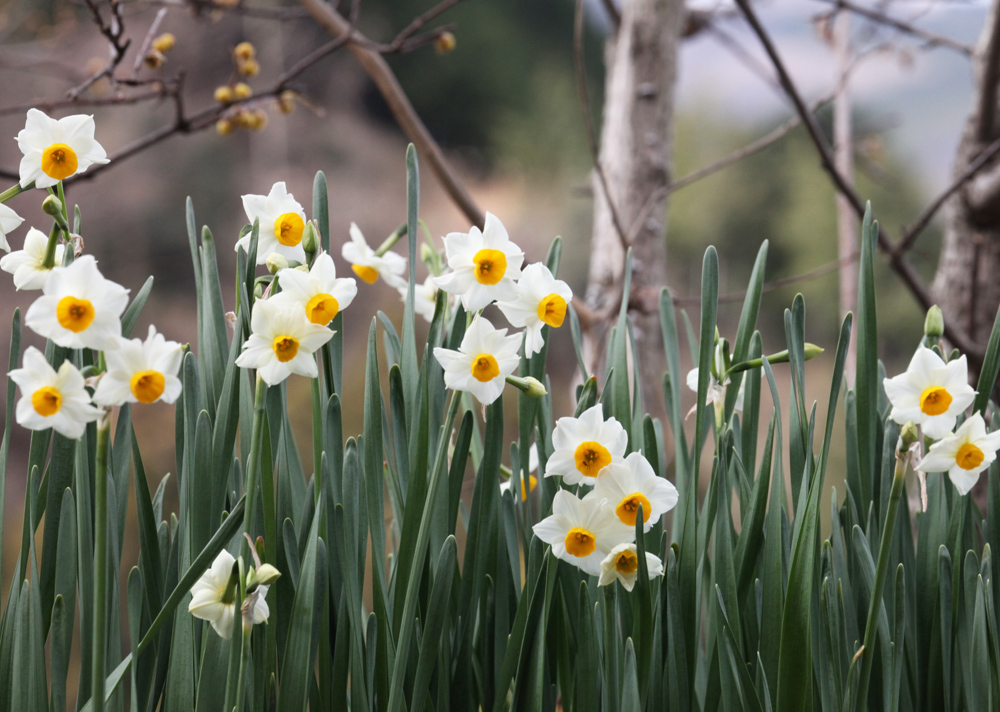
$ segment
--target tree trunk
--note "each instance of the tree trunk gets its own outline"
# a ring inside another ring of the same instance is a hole
[[[599,163],[604,173],[611,199],[610,206],[599,174],[593,176],[595,202],[589,278],[585,301],[595,314],[606,317],[590,323],[585,336],[585,356],[592,374],[602,370],[609,326],[614,323],[623,283],[626,241],[632,248],[632,295],[627,294],[640,364],[639,373],[645,410],[656,415],[665,412],[661,388],[664,359],[657,311],[658,291],[666,282],[666,219],[667,189],[670,177],[677,54],[684,13],[683,0],[624,0],[617,32],[607,39],[605,94]]]

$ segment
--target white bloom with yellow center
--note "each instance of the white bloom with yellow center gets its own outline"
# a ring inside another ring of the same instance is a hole
[[[374,284],[380,276],[390,286],[398,289],[407,284],[407,280],[403,275],[407,265],[404,257],[390,250],[380,256],[370,248],[356,223],[351,223],[350,230],[351,242],[345,243],[342,247],[342,257],[352,265],[352,269],[358,277],[368,284]]]
[[[257,265],[265,264],[269,255],[276,253],[288,259],[304,263],[306,259],[305,251],[301,244],[306,222],[305,213],[300,203],[287,191],[284,181],[273,184],[268,196],[250,194],[242,196],[243,206],[250,224],[258,221]],[[247,233],[236,244],[237,251],[241,247],[249,253],[251,234]]]
[[[605,499],[613,509],[617,518],[623,526],[634,529],[640,504],[643,512],[644,531],[648,531],[661,516],[675,506],[678,500],[678,492],[672,483],[656,475],[647,459],[640,452],[633,452],[621,463],[613,462],[605,468],[597,479],[593,490],[586,495],[586,499]]]
[[[516,298],[510,301],[499,301],[498,306],[512,326],[525,329],[525,355],[530,356],[540,351],[544,344],[542,329],[547,325],[555,329],[562,325],[567,311],[567,307],[573,296],[570,287],[563,281],[555,278],[545,264],[533,263],[524,269],[516,286]]]
[[[85,115],[72,115],[57,120],[34,108],[28,111],[25,126],[17,135],[18,146],[23,155],[19,168],[20,184],[24,189],[33,182],[36,188],[47,188],[75,174],[85,172],[90,165],[108,163],[105,149],[94,139],[95,127],[93,116]]]
[[[967,494],[979,480],[980,473],[996,460],[996,453],[1000,446],[1000,430],[987,434],[985,422],[978,412],[970,417],[952,434],[931,445],[928,453],[914,468],[924,472],[948,472],[950,478],[961,496]]]
[[[933,439],[941,439],[948,435],[955,425],[957,416],[973,403],[976,393],[968,383],[967,364],[965,355],[946,364],[933,350],[920,346],[912,358],[906,372],[890,379],[886,378],[883,383],[886,394],[892,406],[890,417],[899,424],[904,424],[910,420],[921,427],[924,435]]]
[[[23,367],[10,371],[9,376],[19,387],[22,395],[16,406],[16,422],[29,430],[44,430],[51,428],[68,438],[77,439],[84,433],[86,424],[101,417],[102,411],[91,404],[91,399],[85,388],[84,378],[72,363],[64,361],[57,372],[47,361],[43,354],[34,347],[28,347],[23,358]]]
[[[119,349],[106,352],[107,372],[101,377],[94,395],[94,403],[106,406],[121,405],[125,403],[140,403],[149,404],[159,400],[169,404],[175,402],[182,390],[182,385],[177,375],[180,369],[183,355],[181,346],[176,342],[167,340],[150,324],[146,340],[119,338]]]
[[[227,551],[223,550],[219,553],[209,569],[205,571],[191,589],[192,598],[187,609],[195,617],[210,622],[214,630],[224,639],[231,639],[236,613],[236,603],[238,582],[238,569],[234,557]],[[267,585],[260,585],[248,595],[244,602],[245,616],[245,624],[251,622],[255,624],[266,623],[269,616],[269,609],[265,599],[268,589]],[[251,568],[247,576],[248,583],[254,579],[254,572]]]
[[[477,315],[464,335],[458,351],[438,347],[434,349],[434,355],[444,370],[445,385],[450,389],[471,392],[482,404],[490,404],[500,396],[504,388],[506,378],[518,367],[520,360],[518,353],[521,338],[519,334],[507,336],[507,329],[496,330],[488,319]]]
[[[639,565],[637,550],[635,543],[624,543],[614,547],[601,562],[601,570],[598,585],[603,586],[609,585],[617,579],[628,592],[632,590],[638,577]],[[662,562],[655,554],[645,553],[648,578],[652,579],[658,576],[662,576],[664,571]]]
[[[102,276],[92,255],[84,255],[67,267],[55,267],[44,284],[43,293],[29,308],[25,316],[25,324],[40,335],[50,339],[60,346],[77,349],[112,350],[118,348],[118,340],[121,335],[120,317],[128,304],[128,290]]]
[[[721,341],[716,346],[714,357],[714,364],[710,375],[706,398],[706,406],[714,404],[717,419],[721,419],[725,403],[727,388],[731,381],[727,377],[724,382],[720,382],[716,374],[723,374],[726,370]],[[688,372],[686,379],[686,386],[697,394],[700,369],[696,367]],[[743,408],[746,380],[744,377],[741,381],[733,410],[742,412]],[[688,413],[688,417],[697,410],[697,404]]]
[[[437,297],[439,290],[438,286],[435,284],[433,275],[429,275],[422,284],[415,284],[414,291],[414,312],[422,317],[428,322],[432,322],[436,307]],[[400,294],[402,301],[406,301],[408,294],[408,285],[404,284],[396,288]]]
[[[534,525],[533,531],[538,538],[552,547],[552,553],[558,558],[573,564],[586,573],[597,576],[601,574],[601,562],[615,547],[634,538],[634,531],[630,533],[619,526],[613,512],[605,500],[581,500],[567,490],[558,490],[552,502],[552,515]]]
[[[0,203],[0,249],[6,252],[10,252],[10,246],[7,237],[9,233],[17,228],[22,224],[23,220],[13,209],[4,204]]]
[[[501,495],[512,488],[512,481],[517,478],[521,495],[521,502],[526,501],[529,493],[534,491],[538,483],[537,475],[533,474],[537,471],[539,463],[539,458],[536,444],[532,443],[529,449],[529,462],[528,489],[525,490],[520,472],[514,472],[510,478],[500,484],[499,488]]]
[[[16,289],[39,290],[43,288],[51,270],[42,267],[47,246],[48,238],[44,233],[34,228],[30,228],[26,235],[23,249],[12,252],[0,259],[0,269],[13,275],[13,281]],[[56,244],[54,265],[62,265],[65,247],[61,244]]]
[[[449,293],[459,295],[466,310],[472,313],[481,310],[493,301],[513,301],[518,295],[515,281],[519,278],[524,255],[518,246],[509,240],[508,233],[498,218],[491,213],[487,213],[483,232],[473,225],[469,233],[451,233],[443,238],[450,271],[435,279],[437,285]]]
[[[307,272],[296,269],[282,269],[276,275],[282,291],[271,299],[275,303],[286,303],[300,305],[304,310],[307,318],[311,323],[326,326],[341,311],[351,304],[357,293],[356,281],[351,278],[337,278],[335,265],[331,255],[321,252],[315,259],[312,268]]]
[[[275,303],[270,300],[258,300],[254,306],[251,321],[252,334],[245,343],[236,363],[240,367],[257,369],[259,376],[270,386],[280,383],[293,373],[312,378],[318,375],[317,366],[312,354],[333,337],[334,332],[324,326],[312,323],[306,317],[304,310],[296,304]]]
[[[579,418],[565,417],[559,419],[552,434],[553,453],[547,462],[545,476],[562,476],[566,485],[581,483],[593,485],[604,468],[615,462],[623,462],[629,436],[619,422],[613,418],[604,419],[603,405],[597,404],[584,412]]]

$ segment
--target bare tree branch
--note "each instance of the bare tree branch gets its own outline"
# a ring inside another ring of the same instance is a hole
[[[168,11],[168,7],[162,7],[157,13],[147,32],[134,61],[132,77],[137,80],[143,64],[143,61],[147,54],[158,29],[161,23]]]
[[[107,77],[114,83],[113,73],[124,58],[131,41],[124,38],[124,25],[121,6],[119,0],[109,0],[111,19],[106,22],[99,9],[95,0],[85,0],[86,4],[92,15],[101,33],[108,41],[111,56],[107,65],[100,71],[91,76],[81,84],[69,90],[67,96],[73,100],[102,78]]]
[[[877,10],[858,5],[848,0],[820,0],[836,7],[889,27],[922,40],[930,47],[946,47],[971,58],[973,52],[973,48],[948,37],[930,32],[905,21],[895,18]]]

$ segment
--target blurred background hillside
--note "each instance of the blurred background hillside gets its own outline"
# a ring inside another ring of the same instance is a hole
[[[193,197],[198,224],[211,227],[219,248],[224,286],[234,284],[233,244],[244,221],[240,195],[266,192],[281,179],[310,213],[312,176],[323,169],[329,183],[333,251],[342,272],[349,270],[338,254],[353,221],[375,245],[405,219],[404,150],[407,142],[364,72],[349,54],[341,50],[308,70],[295,80],[306,98],[290,116],[270,109],[267,129],[220,136],[213,130],[176,136],[68,189],[69,202],[81,205],[87,251],[97,256],[104,274],[136,292],[151,273],[156,284],[136,334],[152,320],[170,338],[188,342],[195,338],[193,279],[184,219],[184,198]],[[469,0],[449,11],[440,21],[454,23],[457,47],[446,55],[427,47],[388,59],[420,114],[483,208],[498,215],[531,261],[541,260],[555,235],[565,238],[561,274],[579,294],[585,286],[591,223],[590,160],[573,73],[573,3],[568,0]],[[763,151],[671,195],[668,233],[669,285],[683,306],[698,293],[701,255],[709,243],[719,248],[724,294],[742,291],[761,241],[771,240],[768,279],[788,278],[826,265],[837,258],[833,190],[801,128]],[[870,199],[881,222],[899,233],[949,181],[950,164],[973,90],[967,59],[945,49],[923,49],[903,42],[875,50],[856,73],[859,193]],[[687,40],[682,49],[674,174],[680,178],[765,134],[792,115],[782,95],[762,77],[758,45],[735,17]],[[263,87],[328,38],[310,17],[297,14],[297,5],[255,0],[253,7],[287,8],[289,17],[280,21],[218,12],[194,15],[182,2],[124,2],[125,20],[137,46],[161,6],[169,8],[160,30],[174,33],[178,42],[162,70],[141,69],[141,77],[185,71],[184,102],[190,112],[212,105],[214,87],[230,81],[232,47],[244,40],[256,45],[262,73],[250,85]],[[20,155],[12,138],[24,124],[24,106],[62,97],[106,61],[107,47],[84,8],[72,2],[13,0],[0,5],[0,137],[0,168],[15,171]],[[810,101],[830,92],[836,80],[830,52],[818,35],[812,17],[830,8],[825,3],[777,0],[760,4],[760,12]],[[832,350],[838,330],[835,271],[767,293],[761,311],[766,352],[784,348],[783,311],[798,290],[807,298],[809,340]],[[894,275],[880,264],[879,294],[881,350],[890,372],[903,366],[921,334],[922,313]],[[98,139],[111,154],[172,119],[173,104],[166,102],[82,109],[96,115]],[[379,308],[399,324],[403,308],[394,290],[361,284],[357,302],[345,312],[346,374],[361,372],[368,322]],[[172,470],[173,460],[172,407],[160,405],[135,410],[136,431],[152,480]],[[916,20],[963,43],[974,42],[985,11],[978,3],[906,3],[900,3]],[[386,41],[432,4],[425,0],[362,0],[359,27],[367,36]],[[423,170],[421,215],[435,237],[470,227],[427,170]],[[599,118],[604,13],[596,1],[588,9],[586,65],[594,114]],[[29,431],[14,427],[6,504],[10,526],[20,522]],[[10,310],[27,308],[35,294],[14,292],[9,279],[0,279],[0,344],[8,344]],[[914,261],[928,280],[935,269],[941,230],[932,226],[918,241]],[[11,205],[30,223],[47,230],[40,208],[41,192],[18,197]],[[566,414],[571,385],[569,368],[551,370],[558,414]],[[555,334],[549,362],[574,363],[568,327]],[[816,362],[815,397],[825,399],[831,364]],[[734,331],[741,304],[732,301],[719,310],[722,327]],[[361,379],[347,378],[344,402],[360,403]],[[308,406],[291,412],[302,424],[300,446],[308,447]],[[346,410],[346,433],[360,432],[362,413]],[[308,383],[292,378],[288,390],[307,404]],[[13,563],[15,537],[7,536],[5,568]],[[90,95],[109,95],[106,82],[92,87]],[[871,47],[895,38],[872,33]],[[23,242],[23,227],[10,237],[15,249]],[[41,341],[27,331],[21,348]],[[698,5],[725,14],[727,5]]]

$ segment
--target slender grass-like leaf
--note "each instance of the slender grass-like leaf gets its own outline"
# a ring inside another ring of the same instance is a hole
[[[873,493],[873,480],[876,474],[875,467],[877,449],[878,414],[877,409],[879,388],[877,347],[878,341],[874,273],[874,263],[878,226],[873,221],[871,207],[867,204],[862,224],[858,290],[858,316],[856,386],[857,408],[857,449],[862,491],[858,493],[862,500],[862,506],[866,506]]]
[[[317,222],[321,243],[321,249],[325,252],[330,253],[330,232],[328,188],[324,172],[320,170],[315,175],[313,183],[312,200],[312,218]]]
[[[439,554],[435,572],[435,579],[430,599],[433,604],[430,608],[422,632],[420,648],[412,690],[412,699],[411,712],[422,712],[427,702],[429,687],[434,666],[437,661],[440,640],[445,621],[452,582],[457,562],[457,544],[454,536],[448,536]]]

